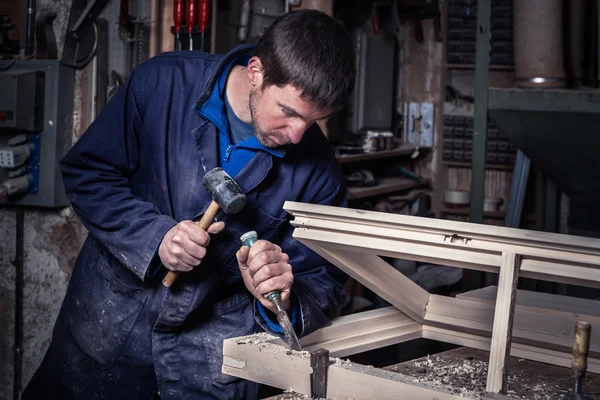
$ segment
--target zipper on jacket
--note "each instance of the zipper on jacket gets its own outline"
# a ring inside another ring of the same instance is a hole
[[[233,149],[233,146],[229,145],[226,150],[225,154],[224,161],[229,161],[230,156]]]

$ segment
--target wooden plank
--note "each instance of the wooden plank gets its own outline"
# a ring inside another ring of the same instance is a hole
[[[500,254],[487,253],[463,247],[442,245],[443,239],[439,236],[440,246],[425,245],[408,239],[396,239],[384,237],[372,237],[365,232],[362,236],[358,233],[351,233],[336,231],[328,231],[309,229],[297,225],[294,231],[293,236],[310,247],[323,245],[332,248],[354,252],[360,252],[431,263],[492,272],[497,272],[501,261]],[[364,227],[357,225],[355,229],[365,231]]]
[[[586,320],[593,316],[593,319],[600,318],[600,301],[596,300],[567,296],[523,290],[517,290],[516,300],[516,304],[522,308],[526,307],[535,309],[541,312],[547,310],[557,314],[570,316],[577,319],[579,314],[587,315]],[[455,297],[463,298],[490,303],[495,303],[497,292],[497,286],[489,286],[484,288],[459,294]]]
[[[416,181],[400,177],[391,177],[389,178],[382,178],[378,179],[378,184],[374,186],[364,187],[352,187],[348,188],[348,199],[352,200],[376,196],[416,188],[424,185],[426,183],[422,181]]]
[[[394,307],[386,307],[379,309],[340,317],[332,321],[330,325],[316,331],[300,340],[303,349],[310,351],[322,348],[329,350],[331,357],[344,357],[387,346],[408,341],[414,339],[421,338],[422,325],[406,315]]]
[[[431,231],[441,234],[455,234],[468,237],[472,240],[477,239],[485,239],[505,245],[511,244],[523,247],[529,246],[543,249],[566,250],[595,256],[595,263],[600,255],[600,239],[553,233],[470,223],[404,215],[352,209],[287,201],[284,205],[284,209],[294,215],[316,218],[338,219],[357,224],[382,223],[394,228],[410,229],[418,231]],[[518,255],[524,252],[514,250]],[[500,251],[505,251],[505,248],[500,248]]]
[[[600,250],[589,249],[585,251],[563,243],[563,235],[554,234],[553,241],[523,240],[519,242],[506,238],[501,235],[484,235],[474,232],[481,229],[481,224],[458,223],[433,219],[311,205],[299,203],[286,203],[286,209],[294,215],[295,237],[309,239],[326,243],[328,247],[333,244],[355,247],[361,251],[372,251],[376,254],[453,266],[494,272],[498,271],[502,252],[507,251],[522,255],[521,276],[576,284],[593,287],[600,287]],[[509,228],[488,226],[490,231],[511,232],[516,236],[531,233],[527,231]],[[465,227],[473,227],[473,232],[469,233]]]
[[[428,339],[489,351],[490,347],[491,339],[485,336],[455,331],[447,328],[423,325],[423,337]],[[526,344],[513,342],[510,351],[511,356],[517,357],[568,368],[571,367],[572,356],[571,352],[537,347]],[[600,358],[588,358],[588,372],[600,373]]]
[[[514,311],[518,278],[519,261],[517,255],[513,253],[503,253],[501,269],[499,276],[498,295],[495,308],[489,364],[486,391],[496,393],[506,393],[506,386],[514,317]]]
[[[223,373],[283,389],[293,388],[294,392],[310,395],[309,378],[311,372],[309,352],[288,351],[285,347],[264,342],[257,342],[252,336],[225,340],[223,349],[224,359],[222,369]],[[358,364],[342,362],[338,359],[331,359],[328,371],[327,394],[328,399],[340,399],[371,400],[375,398],[382,400],[398,399],[400,392],[403,400],[453,400],[475,398],[454,395],[431,384],[418,383],[411,377]]]
[[[368,288],[377,292],[380,296],[400,310],[417,321],[422,322],[425,314],[425,309],[429,297],[429,293],[410,280],[376,255],[371,254],[342,251],[333,248],[325,249],[313,243],[309,243],[314,251],[329,261],[338,266],[345,272]]]
[[[552,348],[568,352],[572,347],[575,323],[578,318],[587,319],[581,315],[574,317],[541,312],[537,310],[516,305],[514,313],[513,342],[524,343],[546,348]],[[494,314],[494,305],[467,299],[453,298],[431,294],[425,317],[425,324],[453,329],[458,332],[472,333],[487,336],[491,336]],[[600,323],[591,320],[592,330],[590,342],[590,354],[595,357],[600,356]]]

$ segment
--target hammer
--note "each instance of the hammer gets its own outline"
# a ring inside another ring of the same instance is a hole
[[[241,211],[245,207],[247,199],[244,193],[235,181],[220,167],[217,167],[205,174],[203,180],[203,184],[212,197],[211,203],[199,222],[198,226],[204,230],[208,229],[220,209],[229,214],[235,214]],[[169,271],[163,280],[163,285],[170,288],[179,274],[179,271]]]

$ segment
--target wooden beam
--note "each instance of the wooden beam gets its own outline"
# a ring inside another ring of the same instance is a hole
[[[321,256],[337,266],[353,278],[375,292],[391,304],[418,322],[423,321],[427,304],[430,294],[376,255],[372,254],[352,252],[331,248],[326,249],[309,240],[301,240],[301,242],[308,245]]]
[[[489,351],[490,347],[491,339],[485,336],[456,331],[452,329],[440,327],[423,325],[423,337],[427,339],[433,340]],[[570,351],[562,351],[551,349],[543,348],[526,344],[513,342],[510,351],[511,356],[517,357],[540,362],[559,366],[567,368],[571,368],[572,354]],[[600,359],[596,358],[588,358],[588,371],[594,373],[600,373]]]
[[[489,365],[487,378],[486,391],[496,393],[506,393],[507,375],[510,356],[511,341],[512,335],[516,294],[518,279],[519,260],[517,255],[513,253],[503,253],[501,269],[499,274],[498,295],[496,301],[490,353]]]
[[[522,309],[536,310],[542,313],[548,313],[576,318],[583,314],[586,320],[600,321],[600,301],[596,300],[531,291],[518,289],[516,297],[516,304]],[[492,304],[496,302],[497,290],[497,286],[489,286],[484,288],[458,294],[456,297],[479,301]]]
[[[422,325],[406,315],[394,307],[387,307],[340,317],[334,320],[327,326],[316,331],[300,340],[303,349],[310,351],[322,348],[329,350],[331,357],[344,357],[383,347],[408,341],[422,337]]]
[[[524,343],[544,348],[551,348],[569,352],[572,347],[575,323],[579,318],[586,319],[586,315],[568,316],[561,314],[554,314],[516,305],[514,312],[514,318],[512,338],[513,342]],[[453,298],[431,294],[427,309],[424,323],[431,326],[436,326],[453,329],[458,332],[471,333],[490,337],[493,329],[494,305],[478,301],[461,298]],[[600,357],[600,325],[592,320],[592,330],[590,344],[590,356],[596,358]],[[598,329],[594,329],[597,325]]]
[[[462,222],[361,210],[294,202],[287,201],[284,205],[284,209],[293,215],[301,218],[303,223],[309,223],[320,220],[347,222],[356,225],[387,227],[401,231],[427,232],[436,234],[438,238],[442,235],[455,235],[469,238],[469,242],[480,241],[499,251],[508,251],[507,246],[518,246],[509,250],[519,254],[528,254],[527,248],[554,251],[568,251],[574,254],[593,256],[589,262],[596,262],[600,254],[600,239],[553,233]],[[538,251],[537,255],[543,256],[545,253]],[[551,257],[561,254],[551,253]]]
[[[426,218],[287,202],[283,208],[295,216],[292,223],[295,227],[294,237],[318,242],[329,248],[333,247],[340,248],[349,247],[351,250],[432,263],[499,273],[502,252],[506,251],[521,255],[520,276],[600,288],[600,240],[524,230]]]
[[[225,340],[223,349],[224,359],[222,369],[223,373],[283,389],[293,388],[294,392],[310,395],[310,356],[308,352],[296,352],[287,350],[286,347],[266,342],[258,342],[251,336]],[[331,359],[328,371],[327,390],[327,399],[340,399],[371,400],[375,398],[382,400],[398,399],[399,394],[406,400],[444,400],[475,399],[475,397],[467,397],[451,394],[447,390],[428,384],[416,382],[414,378],[402,374],[385,371],[375,368],[334,359]],[[493,399],[508,399],[504,396]]]

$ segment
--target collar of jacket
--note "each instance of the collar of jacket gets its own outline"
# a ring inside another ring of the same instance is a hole
[[[247,66],[247,61],[252,55],[252,51],[255,45],[243,45],[235,48],[220,60],[195,107],[196,111],[212,122],[219,130],[221,135],[225,135],[228,146],[230,141],[229,126],[225,113],[224,94],[226,78],[228,71],[232,68],[234,63],[242,61]],[[240,143],[237,146],[252,150],[262,150],[280,158],[285,156],[285,151],[272,149],[261,145],[254,137]]]
[[[211,95],[212,91],[225,67],[233,60],[246,55],[251,55],[254,45],[242,45],[235,48],[229,53],[224,56],[218,63],[195,106],[194,111],[203,121],[193,132],[202,162],[200,167],[202,171],[202,177],[208,171],[218,166],[218,136],[217,127],[202,114],[201,109]],[[273,166],[273,160],[270,153],[259,151],[234,178],[242,190],[247,195],[263,181]],[[212,198],[208,191],[203,190],[198,193],[200,204],[206,204],[196,215],[195,219],[199,218],[207,209]]]

